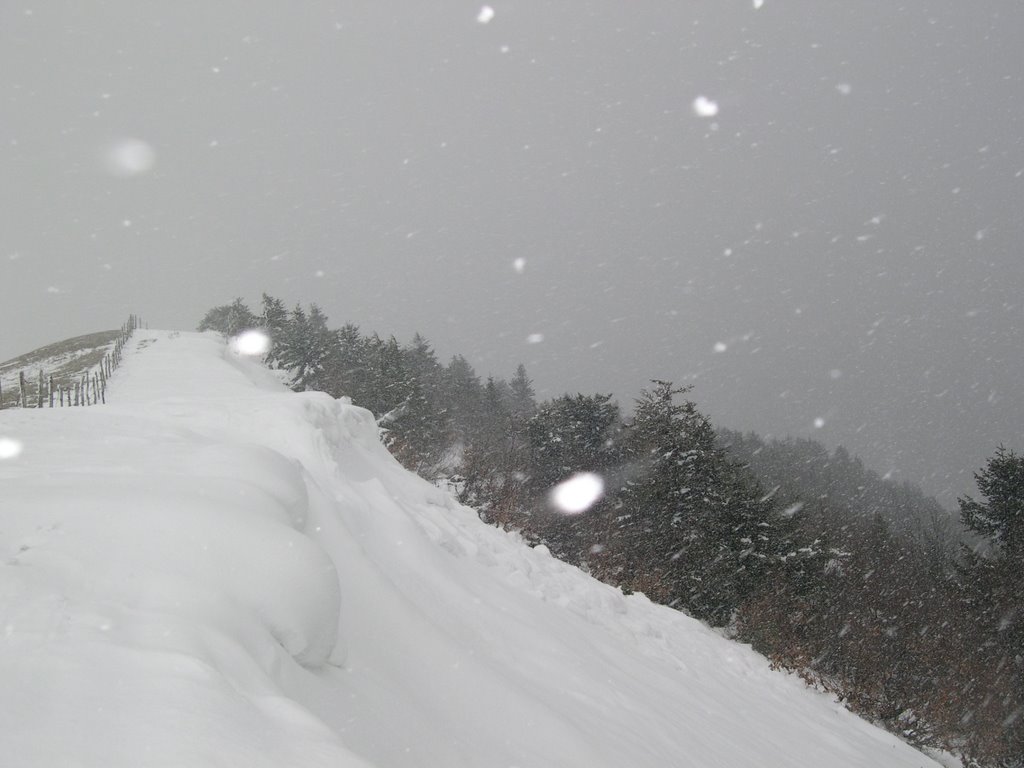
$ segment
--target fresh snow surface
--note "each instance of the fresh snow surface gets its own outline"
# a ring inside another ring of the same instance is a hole
[[[764,659],[678,612],[611,588],[479,521],[473,512],[399,466],[379,443],[371,414],[321,393],[290,393],[259,363],[238,357],[215,335],[139,330],[111,384],[106,407],[0,412],[0,434],[23,442],[22,454],[0,462],[0,764],[22,768],[152,766],[506,768],[586,768],[932,766],[938,764],[789,675],[772,671]]]

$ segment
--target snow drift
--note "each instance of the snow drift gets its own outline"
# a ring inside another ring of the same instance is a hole
[[[0,764],[23,766],[271,766],[566,767],[723,766],[935,766],[931,760],[788,675],[770,671],[767,661],[682,614],[608,587],[481,522],[447,495],[402,469],[379,443],[370,413],[319,393],[292,394],[259,364],[239,357],[214,335],[140,331],[111,385],[106,407],[0,412],[0,434],[23,444],[19,455],[0,461],[0,625]]]

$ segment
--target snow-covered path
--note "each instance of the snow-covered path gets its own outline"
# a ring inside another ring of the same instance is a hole
[[[58,766],[314,766],[586,768],[928,766],[937,764],[789,676],[771,671],[765,660],[681,614],[620,593],[478,521],[474,513],[400,467],[378,443],[371,414],[318,393],[291,394],[257,363],[239,358],[213,335],[141,330],[112,383],[106,407],[0,412],[0,435],[21,441],[21,454],[0,463],[0,764],[30,768]]]

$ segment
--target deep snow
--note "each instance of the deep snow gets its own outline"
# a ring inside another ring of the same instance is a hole
[[[292,394],[259,364],[239,357],[215,335],[138,330],[103,407],[0,411],[0,435],[21,441],[23,452],[0,463],[0,764],[29,768],[60,766],[277,766],[557,767],[778,766],[937,766],[935,762],[788,675],[770,670],[766,660],[675,611],[603,585],[479,520],[444,493],[402,469],[379,443],[370,413],[319,393]]]

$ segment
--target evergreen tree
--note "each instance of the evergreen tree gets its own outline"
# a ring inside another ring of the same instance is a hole
[[[488,378],[483,390],[479,426],[471,436],[465,448],[461,475],[463,480],[459,497],[461,501],[477,509],[485,521],[507,528],[523,528],[527,523],[524,506],[528,467],[527,422],[536,409],[529,380],[525,377],[525,369],[521,364],[511,385],[502,379]]]
[[[962,521],[971,531],[985,537],[989,552],[967,551],[960,569],[963,606],[973,619],[974,641],[969,646],[972,675],[984,683],[968,693],[973,729],[972,736],[1005,765],[1022,765],[1020,757],[1024,753],[1024,592],[1024,458],[1000,445],[983,469],[974,475],[983,502],[966,496],[959,500]]]
[[[271,348],[268,357],[268,361],[274,363],[279,362],[279,352],[278,345],[288,332],[289,320],[288,312],[281,300],[263,292],[262,297],[262,311],[257,321],[259,326],[264,329],[271,339]]]
[[[405,356],[395,337],[391,336],[386,340],[382,340],[375,333],[370,342],[371,353],[370,357],[373,385],[370,404],[366,406],[381,418],[403,405],[409,397],[412,387],[412,378],[407,368]]]
[[[366,407],[371,398],[374,384],[369,360],[368,341],[361,334],[358,326],[349,323],[334,332],[333,353],[328,360],[325,377],[327,381],[327,391],[334,397],[349,397],[355,405]]]
[[[1010,566],[1019,569],[1024,565],[1024,458],[1000,445],[983,470],[975,474],[975,481],[985,501],[979,502],[968,496],[958,500],[962,519],[969,529],[991,541],[997,549],[996,557],[1006,559]]]
[[[445,411],[451,421],[457,454],[462,452],[469,443],[470,437],[479,428],[481,415],[483,391],[480,381],[473,368],[463,356],[455,355],[444,370],[443,381]]]
[[[480,411],[477,427],[469,437],[464,448],[461,475],[463,482],[459,495],[460,501],[476,508],[486,522],[495,522],[492,508],[504,480],[503,466],[508,419],[508,411],[493,377],[488,377],[480,404]]]
[[[236,298],[231,304],[216,307],[208,311],[198,326],[199,331],[215,330],[229,336],[235,336],[243,331],[258,326],[258,320],[240,298]]]
[[[387,393],[387,400],[398,402],[380,421],[388,430],[389,445],[403,465],[433,480],[444,468],[444,463],[450,448],[450,429],[449,420],[442,406],[441,379],[442,369],[426,339],[417,333],[409,346],[400,348],[393,337],[379,345],[377,359],[379,363],[377,374],[378,388]]]
[[[443,418],[430,404],[422,386],[418,380],[413,379],[409,382],[406,395],[402,402],[382,417],[378,423],[385,428],[385,443],[403,466],[433,481],[441,470],[447,450],[447,443]]]
[[[443,367],[439,363],[429,341],[417,332],[410,343],[403,350],[407,368],[411,375],[421,386],[428,400],[439,408],[443,407],[441,403],[440,391],[442,384]]]
[[[292,373],[292,388],[298,391],[313,390],[323,390],[327,383],[325,374],[328,363],[335,351],[336,336],[327,326],[327,317],[316,304],[311,305],[308,315],[298,303],[292,311],[283,337],[278,345],[276,357],[282,366]]]
[[[583,514],[568,515],[554,508],[548,501],[548,495],[555,486],[579,473],[593,473],[602,478],[607,489],[613,487],[617,481],[616,471],[621,454],[617,440],[621,425],[620,411],[609,395],[567,394],[541,405],[527,424],[528,457],[526,486],[537,511],[529,529],[546,544],[556,556],[575,564],[586,560],[593,547],[600,544],[598,532],[604,527],[601,523],[607,513],[607,504],[597,503]]]
[[[716,624],[728,624],[737,608],[762,584],[767,570],[778,563],[785,544],[781,524],[772,505],[755,481],[716,446],[714,429],[690,399],[678,403],[674,397],[687,393],[690,388],[674,388],[670,382],[654,381],[655,387],[639,397],[626,442],[632,475],[620,494],[619,531],[614,549],[624,584],[646,591],[653,599],[684,607],[697,616]]]
[[[528,378],[525,366],[521,362],[517,367],[515,375],[509,383],[510,393],[509,411],[518,423],[524,423],[536,413],[535,392],[532,385],[532,381]]]

